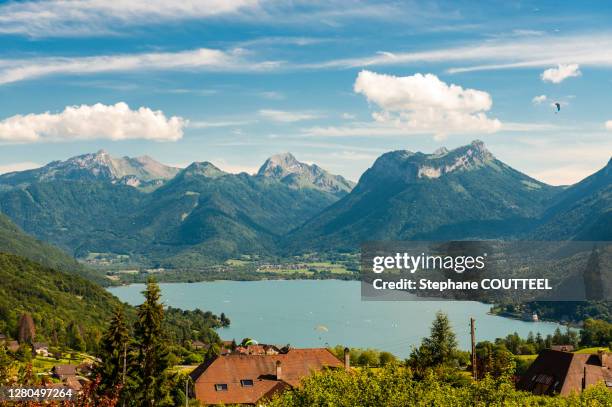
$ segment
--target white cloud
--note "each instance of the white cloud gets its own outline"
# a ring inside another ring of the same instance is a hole
[[[38,168],[42,166],[41,164],[33,162],[19,162],[15,163],[0,165],[0,174],[8,173],[12,172],[29,170],[30,169]]]
[[[188,126],[190,128],[194,128],[201,129],[210,128],[233,127],[245,125],[254,123],[257,121],[249,120],[229,120],[225,121],[189,121]]]
[[[419,74],[403,77],[392,76],[363,70],[358,75],[354,85],[354,91],[364,95],[368,101],[378,106],[381,110],[372,114],[377,122],[393,124],[400,128],[434,134],[439,137],[453,133],[490,133],[498,131],[501,127],[501,121],[487,117],[486,112],[492,107],[492,99],[487,92],[474,89],[465,89],[460,86],[443,82],[436,76],[432,74]]]
[[[578,64],[570,64],[566,65],[562,64],[558,64],[556,68],[550,68],[545,70],[541,75],[541,79],[546,82],[549,82],[557,84],[570,77],[576,77],[581,76],[581,72]]]
[[[259,114],[263,117],[269,120],[278,122],[287,123],[316,119],[322,116],[316,114],[305,112],[294,112],[277,110],[267,109],[259,110]]]
[[[612,67],[612,53],[607,50],[612,49],[612,34],[604,32],[592,34],[549,35],[468,42],[460,46],[413,52],[379,52],[373,55],[363,57],[339,59],[304,65],[305,68],[317,69],[328,68],[349,68],[375,66],[419,64],[425,62],[463,64],[449,69],[449,73],[533,67],[546,67],[559,64],[578,64],[582,66]]]
[[[150,0],[111,1],[105,0],[70,0],[56,1],[43,0],[39,1],[10,2],[0,7],[0,33],[19,34],[35,37],[42,36],[63,36],[96,35],[118,31],[120,26],[149,24],[163,21],[207,18],[235,13],[245,9],[252,9],[258,6],[258,0],[185,0],[180,1]]]
[[[612,120],[609,120],[605,122],[605,128],[608,130],[612,131]]]
[[[543,94],[544,95],[540,95],[536,96],[532,99],[532,103],[538,105],[543,103],[547,100],[547,96]]]
[[[356,116],[353,114],[348,113],[344,112],[346,113],[342,113],[341,117],[346,120],[351,120],[355,119]]]
[[[66,141],[96,139],[122,140],[131,139],[142,139],[158,141],[175,141],[181,139],[186,121],[180,117],[174,116],[167,118],[162,111],[155,111],[145,106],[133,111],[126,103],[120,102],[114,105],[97,104],[93,105],[69,106],[59,113],[53,113],[47,112],[39,114],[16,115],[0,121],[0,142],[19,143],[29,143],[49,141]]]
[[[258,62],[247,60],[249,52],[243,49],[234,49],[229,51],[201,48],[199,49],[176,52],[110,55],[67,58],[51,57],[26,60],[0,60],[0,84],[3,84],[52,75],[65,74],[87,74],[117,72],[155,70],[245,71],[264,71],[278,67],[281,62],[269,61]]]

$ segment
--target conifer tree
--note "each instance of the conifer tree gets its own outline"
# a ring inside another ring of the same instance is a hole
[[[136,362],[133,369],[134,387],[129,396],[134,397],[135,405],[151,407],[172,404],[169,395],[169,375],[167,371],[169,364],[169,354],[163,328],[164,311],[163,306],[160,302],[161,293],[158,285],[153,279],[149,279],[144,293],[145,301],[138,308],[137,318],[134,329],[135,353]]]
[[[457,349],[457,342],[456,337],[452,329],[447,315],[439,311],[436,313],[436,317],[432,324],[430,337],[424,339],[423,344],[429,349],[432,359],[433,365],[447,364],[452,361]]]
[[[123,383],[123,379],[124,365],[127,361],[127,356],[129,337],[129,333],[122,307],[117,307],[112,315],[109,326],[102,339],[100,347],[100,355],[101,363],[98,367],[98,373],[100,377],[100,382],[97,389],[98,393],[105,393],[113,390]]]
[[[444,365],[449,365],[456,361],[457,351],[457,342],[455,334],[452,329],[447,315],[440,311],[436,313],[436,317],[432,324],[430,337],[424,338],[420,347],[413,349],[410,357],[409,364],[418,369],[429,367]]]

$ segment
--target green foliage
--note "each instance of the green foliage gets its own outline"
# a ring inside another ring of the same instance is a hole
[[[448,380],[444,374],[427,371],[422,379],[417,378],[411,370],[391,363],[384,368],[376,369],[362,368],[348,373],[341,370],[324,371],[313,375],[304,380],[300,387],[279,395],[266,405],[273,407],[289,406],[294,407],[328,406],[341,407],[371,407],[454,406],[477,407],[494,406],[603,406],[612,404],[612,393],[603,386],[591,387],[579,395],[574,395],[566,398],[560,397],[537,396],[515,390],[513,384],[505,378],[495,379],[489,376],[478,382],[464,381],[460,384]]]
[[[169,404],[169,374],[167,370],[170,365],[168,345],[164,337],[163,326],[164,313],[163,306],[160,301],[161,292],[155,280],[150,280],[144,292],[145,300],[138,308],[136,322],[134,326],[134,339],[135,363],[130,373],[134,383],[127,391],[131,398],[140,405],[150,407]]]
[[[6,348],[3,343],[0,343],[0,386],[6,385],[9,381],[12,375],[12,371],[15,364],[14,359],[9,356],[7,352]]]
[[[516,363],[512,353],[503,345],[498,344],[494,344],[488,341],[477,343],[476,347],[477,369],[478,377],[483,379],[486,375],[490,375],[495,378],[504,377],[509,377],[514,374],[516,367]]]
[[[102,274],[96,272],[88,269],[80,264],[73,258],[61,250],[53,246],[38,240],[24,232],[12,222],[4,215],[0,213],[0,252],[11,254],[26,258],[48,267],[62,270],[66,272],[73,273],[102,284],[107,284],[108,280],[104,278]]]
[[[612,343],[612,323],[600,320],[588,319],[584,321],[583,328],[581,332],[581,345],[587,347],[594,346],[609,347]]]
[[[438,311],[432,324],[430,336],[424,339],[418,348],[413,349],[408,362],[411,366],[419,370],[422,370],[429,367],[442,366],[455,366],[459,364],[459,355],[456,338],[449,321],[448,316],[440,311]]]
[[[33,318],[36,328],[35,341],[45,341],[52,345],[59,345],[92,350],[97,349],[97,339],[113,308],[119,304],[118,300],[101,287],[82,278],[51,269],[17,256],[0,253],[0,326],[0,330],[16,339],[18,332],[18,320],[25,313],[29,313]]]
[[[127,349],[130,339],[129,332],[122,307],[116,307],[111,319],[109,326],[102,338],[99,355],[101,362],[96,368],[97,372],[101,379],[99,385],[98,391],[101,393],[110,392],[117,388],[123,381],[124,364],[126,364],[127,353]]]

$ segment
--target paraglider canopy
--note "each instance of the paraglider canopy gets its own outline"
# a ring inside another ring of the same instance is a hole
[[[327,332],[330,330],[324,325],[317,325],[315,328],[316,331],[319,332]]]

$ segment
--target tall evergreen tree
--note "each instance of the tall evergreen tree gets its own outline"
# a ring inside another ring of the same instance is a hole
[[[433,365],[448,364],[453,360],[457,350],[457,342],[455,334],[452,329],[448,316],[440,311],[438,311],[432,325],[430,337],[424,339],[423,343],[430,351],[432,358]]]
[[[100,382],[97,391],[103,393],[115,390],[123,381],[124,364],[126,363],[129,339],[129,333],[122,307],[117,307],[114,311],[109,326],[102,339],[100,350],[100,355],[101,363],[98,367],[98,373],[100,377]]]
[[[452,329],[447,315],[440,311],[436,313],[436,317],[432,324],[430,336],[423,339],[422,343],[419,348],[413,349],[409,361],[412,367],[423,368],[444,365],[450,365],[457,361],[457,342],[455,334]]]
[[[134,392],[130,392],[130,396],[134,398],[134,405],[150,407],[167,405],[172,403],[169,394],[169,375],[167,371],[169,364],[169,354],[163,330],[164,310],[160,300],[161,293],[158,285],[152,278],[147,281],[147,288],[143,293],[146,301],[138,307],[138,316],[134,329],[134,335],[136,351],[136,361],[133,372],[133,376],[135,380]]]

